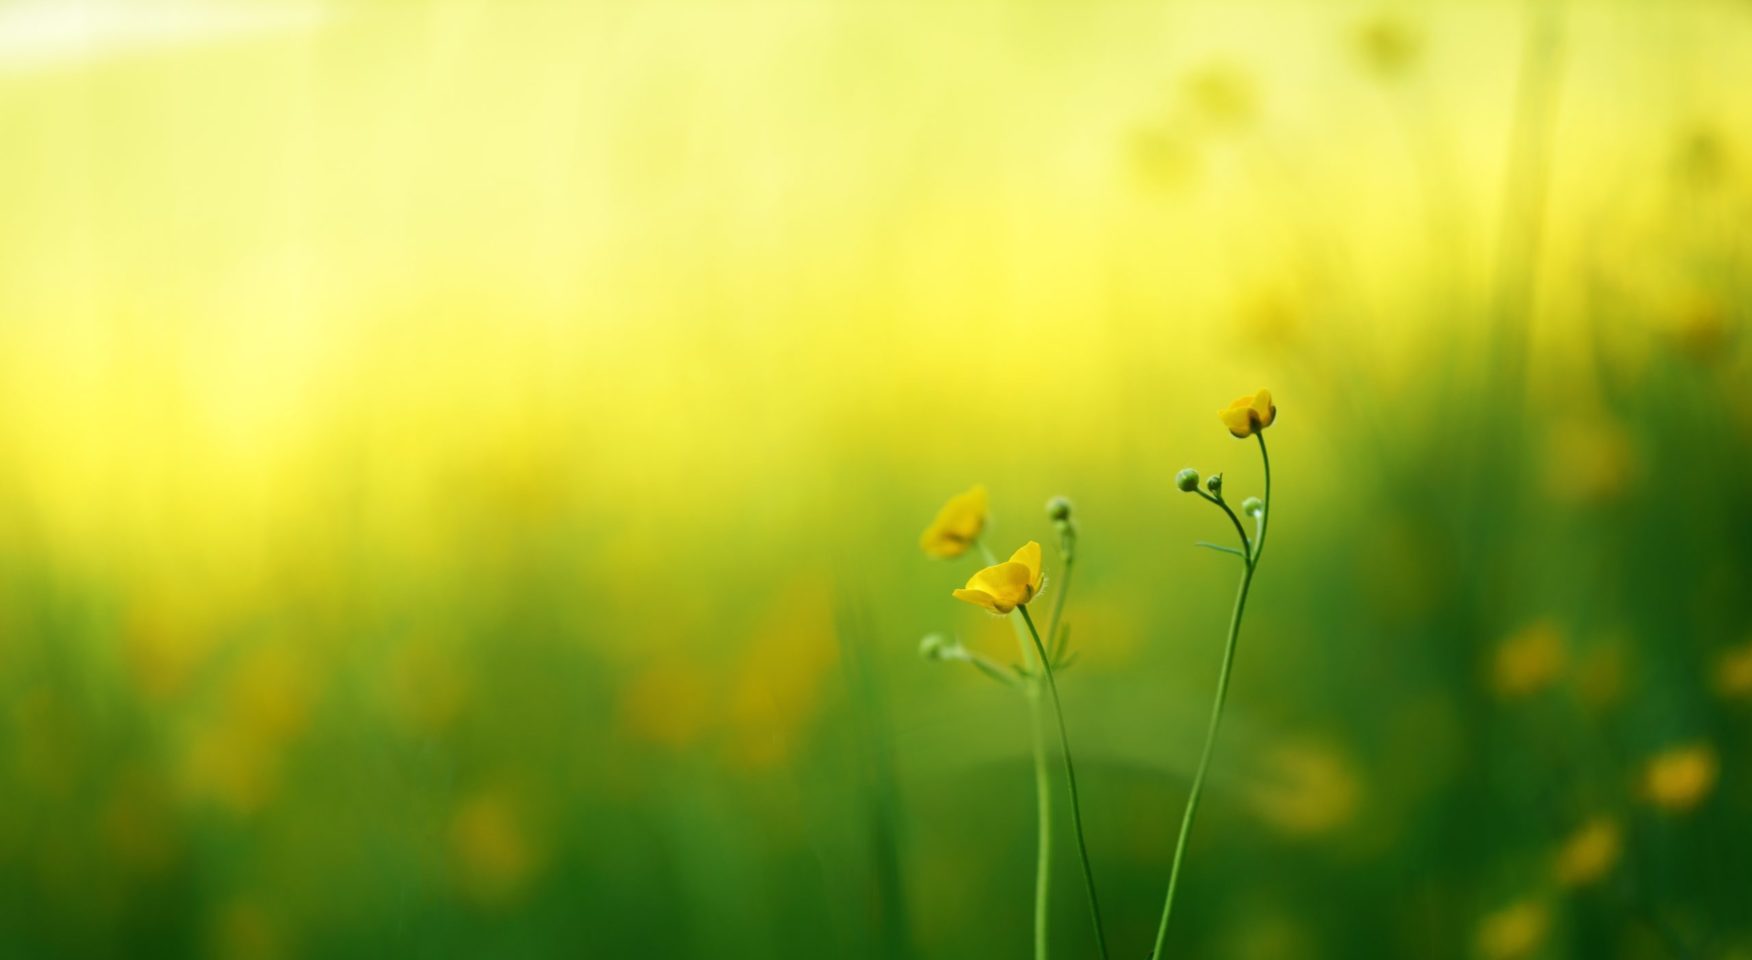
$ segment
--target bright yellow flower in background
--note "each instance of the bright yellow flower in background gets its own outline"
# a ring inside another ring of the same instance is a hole
[[[1244,439],[1269,426],[1275,421],[1276,408],[1269,390],[1261,388],[1256,394],[1239,398],[1218,413],[1223,423],[1236,438]]]
[[[1016,551],[1007,562],[987,567],[977,572],[968,580],[965,588],[953,591],[953,597],[1002,615],[1009,613],[1018,606],[1027,603],[1040,592],[1043,583],[1041,547],[1036,541],[1029,541]]]
[[[1608,817],[1598,817],[1587,822],[1567,838],[1554,859],[1553,872],[1558,883],[1567,887],[1579,887],[1593,883],[1605,877],[1617,863],[1622,851],[1622,831],[1617,822]]]
[[[941,508],[933,521],[920,537],[921,550],[932,557],[948,559],[962,556],[978,539],[986,522],[988,496],[984,485],[976,485],[970,489],[953,497]]]
[[[1705,743],[1667,749],[1650,759],[1645,767],[1644,788],[1647,798],[1656,805],[1672,812],[1686,812],[1697,806],[1712,790],[1719,772],[1719,763],[1715,751]]]

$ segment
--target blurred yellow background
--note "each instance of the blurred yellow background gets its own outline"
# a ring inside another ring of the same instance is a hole
[[[307,3],[3,0],[0,37],[0,919],[19,955],[996,955],[1025,949],[1031,804],[1018,706],[976,678],[916,660],[919,636],[948,630],[1004,657],[1008,631],[947,599],[970,571],[919,557],[915,538],[941,500],[979,480],[993,489],[993,549],[1050,536],[1039,503],[1061,492],[1076,500],[1088,571],[1070,605],[1083,660],[1065,683],[1120,943],[1146,943],[1212,679],[1232,571],[1190,546],[1222,529],[1170,487],[1188,463],[1256,486],[1252,457],[1213,416],[1229,397],[1269,384],[1284,410],[1272,436],[1283,510],[1241,661],[1204,861],[1183,933],[1196,956],[1665,956],[1746,956],[1752,933],[1723,903],[1746,890],[1748,600],[1747,227],[1752,221],[1752,7],[1734,2],[1328,3]],[[1539,857],[1597,812],[1573,876],[1632,836],[1619,900],[1559,908]],[[1649,789],[1632,788],[1644,758],[1702,743]],[[1697,820],[1635,821],[1715,791]],[[1062,949],[1084,950],[1066,873]]]

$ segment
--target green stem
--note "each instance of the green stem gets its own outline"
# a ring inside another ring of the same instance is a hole
[[[1050,661],[1039,633],[1025,604],[1015,607],[1022,615],[1040,659],[1042,674],[1045,678],[1056,718],[1065,770],[1073,821],[1099,954],[1105,960],[1109,956],[1101,917],[1093,872],[1080,812],[1080,801],[1069,739],[1058,692]]]
[[[1044,718],[1041,712],[1039,679],[1036,675],[1026,689],[1029,703],[1035,778],[1037,814],[1037,854],[1034,917],[1035,960],[1046,960],[1048,953],[1048,917],[1050,901],[1051,827],[1051,787],[1047,764]],[[1028,666],[1031,658],[1030,646],[1024,631],[1017,630],[1017,637],[1024,666]],[[984,542],[980,540],[977,545],[988,566],[995,565],[996,559]]]
[[[1255,434],[1262,459],[1264,479],[1264,493],[1263,500],[1265,508],[1259,519],[1258,533],[1253,550],[1252,563],[1256,565],[1263,550],[1267,530],[1272,514],[1272,491],[1271,466],[1262,429]]]
[[[1272,514],[1270,462],[1262,432],[1255,432],[1263,462],[1265,487],[1264,510],[1259,522],[1257,538],[1244,557],[1244,572],[1239,584],[1225,643],[1216,693],[1205,739],[1184,812],[1171,867],[1171,873],[1151,959],[1157,960],[1161,958],[1188,841],[1199,803],[1226,701],[1239,633],[1250,588],[1265,541],[1267,525]],[[1247,538],[1237,519],[1236,524],[1245,548]],[[1221,504],[1232,519],[1236,520],[1225,504]]]
[[[1040,708],[1041,683],[1037,677],[1030,691],[1037,808],[1037,854],[1034,926],[1036,960],[1045,960],[1048,956],[1048,917],[1050,905],[1051,829],[1051,783],[1047,764],[1045,719]],[[1048,656],[1043,657],[1042,663],[1046,664],[1050,658],[1058,656],[1058,633],[1075,558],[1068,544],[1062,543],[1064,562],[1049,625],[1049,636],[1055,646]]]
[[[1061,651],[1057,648],[1060,641],[1059,633],[1065,601],[1068,594],[1075,556],[1067,544],[1063,549],[1064,560],[1052,610],[1047,637],[1053,648],[1052,652],[1056,657]]]
[[[1050,901],[1051,834],[1051,787],[1047,759],[1045,721],[1040,703],[1040,690],[1038,682],[1029,690],[1035,782],[1037,801],[1037,853],[1034,916],[1034,943],[1036,960],[1045,960],[1048,956],[1048,920]]]
[[[1223,510],[1234,526],[1243,545],[1243,556],[1252,557],[1252,545],[1244,527],[1238,517],[1224,500],[1200,490],[1194,490],[1198,495]]]
[[[1242,616],[1254,571],[1254,564],[1250,560],[1245,567],[1238,591],[1230,623],[1218,680],[1217,692],[1207,729],[1206,737],[1183,815],[1172,864],[1170,878],[1152,957],[1157,960],[1161,957],[1188,840],[1197,810],[1226,699]]]

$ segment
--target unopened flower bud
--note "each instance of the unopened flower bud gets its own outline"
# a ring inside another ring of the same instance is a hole
[[[1242,504],[1242,511],[1244,515],[1257,518],[1263,514],[1265,509],[1265,504],[1259,497],[1247,497]]]
[[[1068,498],[1061,496],[1054,496],[1046,503],[1046,511],[1049,519],[1056,523],[1061,523],[1069,519],[1072,511],[1072,505]]]
[[[1181,492],[1193,492],[1197,489],[1200,479],[1199,473],[1195,469],[1187,468],[1179,471],[1175,478],[1175,485]]]
[[[959,641],[946,637],[938,632],[927,635],[920,640],[919,654],[927,660],[940,661],[955,659],[960,649]]]
[[[1220,496],[1222,488],[1222,476],[1221,473],[1210,476],[1206,481],[1206,486],[1211,495]]]

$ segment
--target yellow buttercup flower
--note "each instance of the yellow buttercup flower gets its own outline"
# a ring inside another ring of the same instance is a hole
[[[1036,541],[1029,541],[1016,551],[1008,561],[984,568],[973,575],[964,588],[953,591],[953,597],[1002,615],[1009,613],[1017,607],[1030,601],[1040,592],[1043,584],[1041,547]]]
[[[987,511],[987,491],[983,485],[976,485],[970,489],[953,497],[941,508],[933,521],[920,537],[920,547],[930,556],[947,559],[961,556],[977,541],[984,527]]]
[[[1275,419],[1276,409],[1269,390],[1262,389],[1250,397],[1240,397],[1218,413],[1223,423],[1236,438],[1244,439],[1265,428],[1271,426]]]

